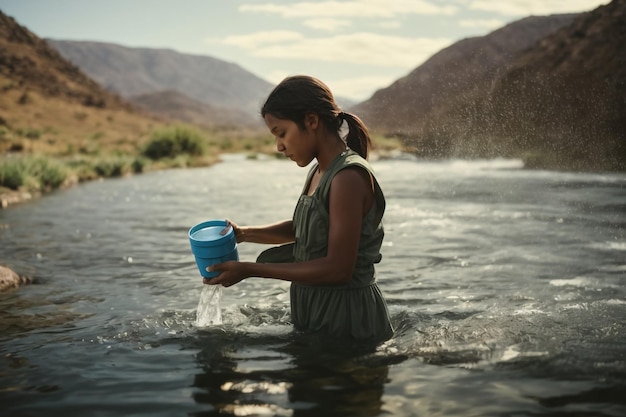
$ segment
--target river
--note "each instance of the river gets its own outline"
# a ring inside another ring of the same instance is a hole
[[[626,175],[553,172],[523,169],[516,160],[428,162],[404,158],[372,162],[387,198],[383,260],[378,267],[378,282],[388,301],[396,333],[393,339],[374,350],[324,343],[294,332],[289,321],[289,283],[253,278],[221,291],[222,324],[204,327],[194,324],[202,286],[186,233],[196,223],[210,219],[230,218],[242,225],[267,223],[291,217],[306,171],[291,162],[269,158],[254,160],[231,154],[213,167],[152,172],[132,177],[91,182],[0,211],[0,263],[35,279],[33,284],[0,295],[0,414],[8,416],[257,416],[626,416]],[[241,260],[252,260],[267,246],[241,243],[239,253]]]

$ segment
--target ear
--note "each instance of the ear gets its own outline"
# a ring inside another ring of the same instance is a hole
[[[309,112],[305,114],[304,121],[305,127],[308,129],[314,130],[318,128],[319,122],[319,117],[317,113],[311,112]]]

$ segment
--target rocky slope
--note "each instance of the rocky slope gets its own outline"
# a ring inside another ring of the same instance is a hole
[[[122,108],[128,110],[133,110],[131,106],[119,97],[105,90],[97,83],[85,75],[80,69],[63,58],[55,49],[24,27],[20,25],[12,18],[0,12],[0,75],[5,81],[2,87],[5,92],[13,88],[27,87],[29,91],[34,91],[49,97],[58,97],[88,106],[104,108]]]
[[[586,170],[626,170],[626,0],[615,0],[577,18],[573,24],[543,39],[534,47],[519,55],[511,68],[496,79],[480,110],[482,116],[473,124],[476,131],[484,132],[483,137],[498,137],[504,139],[500,145],[504,150],[523,154],[529,165],[540,167],[561,166],[569,169]]]
[[[246,114],[253,118],[258,119],[259,106],[274,86],[237,65],[207,56],[185,54],[165,49],[131,48],[109,43],[55,40],[48,40],[64,57],[78,66],[87,74],[106,88],[127,98],[144,94],[143,102],[146,106],[145,94],[175,91],[195,101],[207,104],[213,108],[231,111],[237,114]]]
[[[624,14],[626,0],[615,0],[607,5],[576,16],[533,17],[521,20],[481,38],[464,40],[440,52],[410,74],[356,108],[373,130],[402,137],[415,148],[418,155],[429,157],[492,157],[502,156],[522,158],[528,167],[574,170],[626,170],[626,123],[625,96],[626,18]],[[526,34],[524,45],[520,44],[520,30]]]
[[[379,90],[368,100],[353,108],[373,130],[397,133],[401,135],[410,135],[423,129],[430,116],[460,97],[470,99],[474,94],[486,91],[498,73],[510,66],[516,54],[530,46],[546,35],[572,22],[575,15],[559,15],[544,17],[529,17],[510,24],[485,36],[466,39],[460,41],[438,52],[423,64],[385,89]]]
[[[76,66],[64,59],[55,49],[10,17],[0,12],[0,151],[60,154],[85,148],[104,150],[113,146],[118,150],[125,148],[133,148],[146,137],[148,131],[159,123],[153,116],[137,108],[119,96],[106,90],[86,75]],[[93,140],[87,143],[90,137],[98,138],[97,142]]]

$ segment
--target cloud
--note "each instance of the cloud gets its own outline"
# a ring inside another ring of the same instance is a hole
[[[352,24],[349,20],[330,18],[318,18],[314,19],[309,19],[304,21],[303,25],[316,29],[321,30],[332,32],[338,29],[350,26]]]
[[[584,12],[592,10],[601,5],[609,3],[608,0],[603,1],[595,0],[570,0],[566,1],[560,0],[509,0],[501,2],[490,0],[474,0],[469,3],[468,9],[486,11],[508,16],[547,15],[551,14],[568,13]]]
[[[349,97],[354,100],[363,100],[368,99],[371,95],[373,90],[379,88],[379,86],[387,86],[393,83],[397,77],[391,76],[379,76],[371,75],[369,76],[365,76],[328,80],[327,84],[330,86],[333,91],[341,91],[341,96]]]
[[[384,29],[396,29],[402,27],[402,25],[400,21],[392,20],[388,20],[390,21],[384,21],[377,23],[377,27]]]
[[[232,46],[237,46],[246,49],[254,49],[262,45],[269,44],[274,44],[284,42],[300,41],[304,38],[302,34],[294,31],[282,30],[276,30],[274,31],[261,31],[243,35],[236,35],[228,36],[223,39],[207,39],[206,41],[211,43],[220,42]]]
[[[442,6],[435,3],[423,0],[353,0],[349,1],[338,1],[298,2],[286,4],[273,3],[255,4],[242,4],[238,10],[244,12],[277,14],[285,18],[344,17],[390,18],[407,14],[430,15],[450,15],[457,12],[457,7],[448,5]]]
[[[274,84],[277,84],[287,77],[294,74],[291,72],[280,69],[278,69],[265,74],[264,78],[270,82]]]
[[[245,35],[231,36],[222,41],[226,44],[247,49],[252,56],[273,59],[289,59],[323,61],[327,62],[360,64],[387,67],[412,68],[451,43],[450,39],[444,38],[416,38],[386,35],[367,32],[345,34],[327,37],[307,38],[295,32],[283,31],[258,32]]]

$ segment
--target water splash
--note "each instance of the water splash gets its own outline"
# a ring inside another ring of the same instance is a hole
[[[204,285],[202,290],[197,308],[196,319],[196,327],[203,327],[211,325],[218,325],[222,324],[221,303],[222,291],[222,287],[218,285]]]

